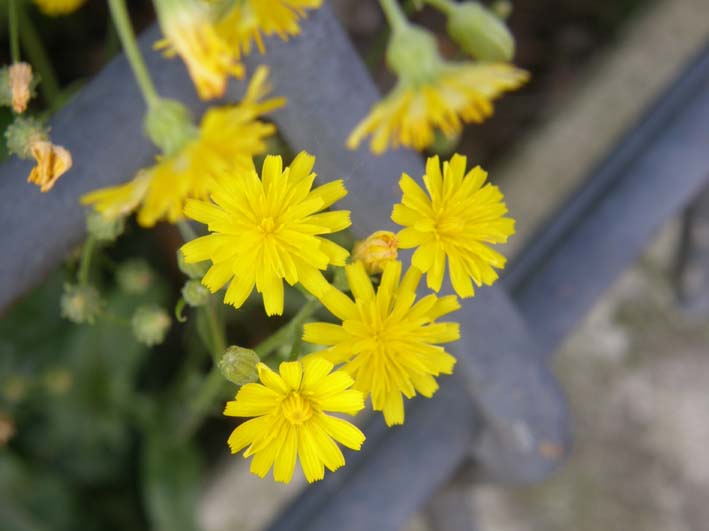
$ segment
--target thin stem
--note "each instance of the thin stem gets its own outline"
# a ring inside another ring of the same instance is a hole
[[[8,17],[10,40],[11,59],[14,64],[20,62],[20,49],[19,32],[18,9],[17,0],[10,0],[8,4],[9,13]]]
[[[425,2],[446,14],[450,13],[454,7],[450,1],[451,0],[423,0]]]
[[[305,321],[319,308],[320,304],[318,300],[310,298],[289,322],[284,325],[271,335],[256,346],[253,350],[258,354],[260,358],[264,358],[277,348],[291,341],[292,336],[302,327]]]
[[[396,0],[379,0],[379,2],[387,20],[393,31],[404,28],[408,23],[405,14]]]
[[[187,242],[197,238],[198,236],[189,222],[184,220],[179,220],[177,224],[178,229],[184,241]]]
[[[111,15],[124,50],[144,99],[148,107],[155,105],[159,101],[159,97],[148,71],[137,43],[136,39],[126,6],[125,0],[108,0]]]
[[[215,364],[218,363],[219,359],[227,348],[224,328],[217,314],[216,308],[214,304],[214,298],[211,296],[204,308],[210,333],[213,351],[212,353]]]
[[[20,36],[22,42],[22,46],[33,68],[39,75],[41,81],[39,88],[46,103],[50,107],[54,109],[61,99],[61,89],[55,72],[41,38],[26,10],[22,4],[18,10],[18,14],[22,28]]]
[[[77,276],[79,284],[83,286],[88,284],[88,280],[91,260],[96,241],[92,235],[89,235],[82,249],[82,252],[78,274]]]

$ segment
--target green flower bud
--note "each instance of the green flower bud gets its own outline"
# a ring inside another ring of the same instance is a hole
[[[409,25],[405,25],[395,29],[392,33],[386,53],[387,63],[394,72],[406,82],[417,84],[426,82],[436,75],[443,62],[439,54],[436,39],[429,31]]]
[[[109,242],[113,241],[122,234],[125,228],[125,219],[122,217],[113,218],[104,216],[103,214],[96,211],[91,211],[87,214],[86,223],[88,233],[98,241]]]
[[[515,40],[504,22],[493,12],[477,2],[465,2],[458,4],[452,4],[446,13],[448,18],[447,30],[452,39],[467,53],[482,61],[497,61],[508,62],[512,60],[515,50]]]
[[[161,99],[157,103],[151,106],[147,112],[144,125],[146,133],[152,142],[162,150],[165,155],[169,155],[179,150],[188,141],[198,137],[198,130],[192,120],[188,109],[177,100]]]
[[[224,377],[228,380],[238,385],[242,385],[253,382],[258,381],[258,375],[257,366],[260,361],[258,354],[252,350],[236,346],[229,346],[220,360],[218,366]]]
[[[133,294],[141,294],[146,292],[154,279],[154,274],[148,263],[141,259],[131,259],[121,264],[118,268],[116,274],[116,278],[119,288],[126,293]]]
[[[164,309],[154,305],[140,306],[135,312],[131,320],[132,330],[135,337],[138,341],[148,346],[153,346],[162,343],[166,336],[171,323],[170,317]]]
[[[60,300],[61,314],[66,319],[78,324],[84,323],[93,324],[96,318],[101,313],[102,302],[98,290],[94,287],[90,285],[82,285],[64,284],[64,292]]]
[[[460,133],[448,136],[439,130],[436,130],[434,141],[429,149],[430,151],[443,157],[448,157],[454,153],[460,141]]]
[[[196,307],[202,306],[208,301],[210,294],[209,290],[198,280],[194,279],[189,279],[182,288],[182,295],[185,301],[189,306]]]
[[[186,263],[184,256],[178,248],[177,253],[177,259],[178,267],[187,277],[194,279],[201,279],[205,275],[209,268],[208,262],[205,261],[196,263]]]
[[[12,124],[7,128],[5,132],[7,147],[9,152],[25,159],[31,158],[31,144],[39,140],[49,140],[48,131],[50,130],[38,120],[34,118],[16,117]]]

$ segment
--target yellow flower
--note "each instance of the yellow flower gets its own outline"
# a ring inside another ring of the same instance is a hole
[[[283,168],[281,156],[268,156],[263,163],[261,180],[253,167],[247,171],[232,171],[220,178],[211,195],[213,202],[190,200],[184,212],[190,218],[207,225],[212,233],[187,243],[181,248],[187,264],[211,259],[212,265],[201,281],[214,293],[229,283],[223,302],[239,308],[255,287],[262,296],[267,315],[279,315],[283,313],[284,297],[283,278],[292,286],[299,282],[316,296],[328,285],[320,271],[330,264],[343,266],[349,252],[319,235],[337,232],[350,226],[349,211],[320,212],[347,194],[343,181],[337,180],[311,190],[315,175],[312,170],[316,158],[302,151],[295,158],[289,167]]]
[[[350,389],[353,379],[343,371],[332,371],[332,364],[316,356],[303,361],[280,363],[279,375],[260,362],[258,366],[260,383],[250,383],[241,387],[234,400],[227,403],[224,415],[240,417],[256,417],[243,423],[234,430],[227,441],[233,454],[245,448],[244,457],[252,456],[251,472],[264,478],[273,466],[274,481],[289,483],[298,458],[308,483],[324,478],[324,467],[333,472],[345,464],[344,456],[335,441],[350,449],[359,450],[365,439],[361,431],[349,422],[326,413],[331,412],[355,415],[364,407],[362,393]]]
[[[266,150],[265,138],[275,133],[275,126],[257,120],[258,116],[280,107],[286,102],[282,97],[261,101],[270,90],[266,80],[268,70],[262,66],[254,74],[244,99],[237,105],[211,109],[206,112],[202,120],[198,136],[171,155],[159,159],[156,165],[140,172],[132,181],[124,185],[94,191],[82,197],[82,204],[93,204],[96,209],[109,217],[127,214],[142,204],[137,220],[142,226],[150,227],[163,218],[173,223],[183,218],[184,202],[189,198],[207,199],[214,186],[215,176],[230,168],[247,168],[252,165],[251,157]]]
[[[36,184],[40,187],[40,192],[47,192],[53,187],[58,178],[71,168],[72,164],[72,158],[70,152],[62,146],[55,145],[47,140],[39,140],[30,144],[31,155],[36,159],[36,166],[32,169],[27,181]]]
[[[500,253],[490,248],[488,244],[503,243],[514,233],[514,220],[504,216],[508,211],[502,194],[496,185],[485,184],[487,173],[478,166],[466,173],[466,157],[456,154],[449,161],[444,162],[442,173],[438,155],[427,160],[424,181],[428,196],[410,176],[403,174],[399,183],[403,193],[402,202],[394,206],[391,219],[405,228],[398,233],[399,246],[404,249],[418,247],[412,258],[412,264],[427,274],[427,286],[435,291],[440,291],[447,258],[450,277],[454,289],[461,298],[474,296],[473,280],[477,286],[490,285],[499,277],[495,269],[502,269],[507,261]]]
[[[263,42],[262,33],[267,36],[277,34],[283,41],[300,33],[299,20],[306,16],[306,10],[319,8],[322,4],[322,0],[245,0],[240,2],[235,2],[234,5],[220,21],[218,27],[220,34],[234,48],[247,55],[251,52],[252,42],[255,42],[261,53],[265,51]]]
[[[356,243],[353,250],[353,261],[362,261],[368,273],[371,274],[381,273],[388,262],[397,260],[397,255],[398,243],[396,235],[389,231],[377,231],[365,239]]]
[[[358,124],[347,139],[347,147],[355,150],[365,138],[371,135],[370,151],[379,155],[391,147],[396,148],[403,146],[421,151],[433,144],[436,128],[449,138],[454,137],[462,131],[463,123],[481,123],[493,113],[493,101],[507,91],[516,89],[528,79],[526,72],[508,64],[482,64],[467,63],[458,65],[451,65],[429,82],[419,85],[408,84],[402,81],[381,101],[374,106],[367,117]]]
[[[84,4],[86,0],[33,0],[43,14],[50,16],[56,16],[68,14],[76,10]]]
[[[430,398],[438,388],[435,378],[441,374],[451,374],[456,360],[438,344],[459,340],[459,324],[450,322],[436,323],[436,319],[459,308],[459,303],[454,295],[439,298],[432,294],[416,302],[416,292],[422,273],[414,267],[409,269],[400,284],[401,262],[387,262],[376,293],[361,261],[346,267],[346,273],[354,301],[332,286],[319,299],[338,318],[342,320],[342,325],[326,323],[309,323],[305,325],[303,339],[308,342],[330,347],[315,354],[336,364],[345,362],[344,369],[355,377],[355,388],[372,397],[373,410],[382,411],[388,426],[404,423],[403,395],[410,399],[418,393]]]
[[[226,89],[228,76],[240,78],[244,76],[244,68],[238,59],[238,50],[233,49],[218,33],[209,6],[199,0],[157,0],[156,5],[160,26],[165,36],[165,40],[158,42],[157,47],[166,49],[166,56],[172,56],[176,53],[181,56],[197,89],[199,97],[203,99],[211,99],[223,96]]]

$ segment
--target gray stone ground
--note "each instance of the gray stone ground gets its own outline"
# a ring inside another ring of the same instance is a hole
[[[668,271],[673,258],[677,234],[676,225],[667,228],[639,264],[621,278],[567,342],[555,359],[557,373],[568,395],[574,421],[575,443],[571,458],[556,475],[540,485],[518,488],[482,487],[472,492],[474,511],[482,531],[706,531],[709,527],[709,325],[709,318],[688,315],[676,305]]]

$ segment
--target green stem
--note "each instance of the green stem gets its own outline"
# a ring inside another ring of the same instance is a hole
[[[124,50],[144,99],[148,107],[154,106],[160,99],[148,71],[139,48],[137,42],[124,0],[108,0],[111,15]]]
[[[387,20],[393,31],[400,29],[402,29],[408,25],[408,21],[401,7],[396,0],[379,0],[379,2]]]
[[[18,9],[17,0],[9,0],[8,7],[9,11],[8,16],[10,42],[11,58],[13,63],[20,63],[20,49],[19,32]]]
[[[93,236],[89,235],[83,246],[79,269],[77,277],[80,285],[84,286],[88,284],[88,280],[91,260],[96,242]]]
[[[425,0],[423,1],[434,7],[442,12],[447,15],[451,13],[454,8],[450,0]]]
[[[21,4],[18,14],[22,28],[20,36],[22,42],[22,46],[33,68],[39,75],[40,80],[39,89],[47,105],[54,109],[61,100],[61,89],[55,72],[41,38],[25,8]]]
[[[184,220],[179,220],[177,224],[178,229],[184,241],[187,242],[197,238],[198,236],[188,221]]]
[[[215,364],[217,363],[227,347],[224,329],[218,315],[214,302],[214,298],[210,297],[206,305],[203,307],[206,315],[210,333],[213,352],[212,353]]]
[[[320,304],[318,300],[314,299],[309,299],[290,321],[284,325],[271,335],[260,343],[253,349],[262,359],[266,357],[277,348],[292,341],[293,335],[301,328],[306,320],[319,308]]]

